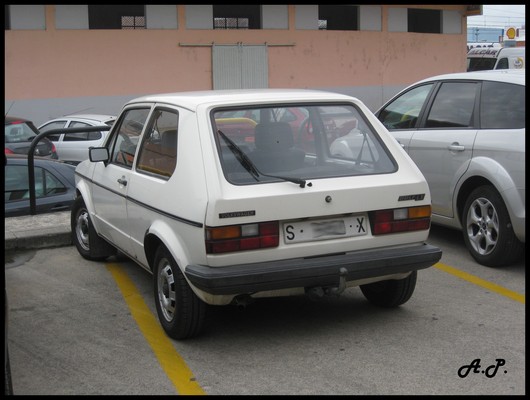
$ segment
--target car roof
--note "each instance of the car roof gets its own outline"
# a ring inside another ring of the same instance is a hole
[[[15,122],[31,122],[29,119],[12,116],[5,116],[5,124],[11,124]]]
[[[89,120],[97,122],[99,122],[111,120],[114,120],[118,117],[114,115],[104,114],[72,114],[68,115],[65,115],[61,117],[55,118],[47,122],[58,120],[70,119],[74,119]]]
[[[430,77],[419,81],[414,84],[422,83],[437,80],[445,80],[449,79],[462,80],[483,80],[501,82],[517,84],[525,86],[525,70],[502,69],[504,70],[487,70],[466,72],[445,74]]]
[[[194,109],[200,105],[222,105],[242,103],[250,103],[261,104],[269,102],[294,101],[316,101],[320,100],[341,101],[351,101],[353,97],[337,93],[317,90],[301,89],[240,89],[238,90],[211,90],[156,94],[139,97],[128,102],[127,104],[131,104],[147,102],[156,102],[174,104],[191,109]]]

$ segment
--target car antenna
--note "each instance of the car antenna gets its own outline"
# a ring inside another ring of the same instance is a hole
[[[15,103],[15,101],[13,101],[5,114],[5,118],[7,116],[12,107]]]
[[[74,112],[70,112],[62,115],[64,116],[76,114],[78,114],[82,112],[84,112],[93,108],[94,107],[88,107],[84,109],[82,109]]]

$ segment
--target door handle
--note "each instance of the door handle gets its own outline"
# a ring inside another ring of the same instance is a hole
[[[465,150],[465,146],[461,145],[457,142],[455,142],[448,146],[448,150],[453,151],[461,152]]]
[[[120,185],[127,186],[127,180],[123,178],[118,179],[117,181]]]

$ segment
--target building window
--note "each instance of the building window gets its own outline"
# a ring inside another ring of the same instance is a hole
[[[259,5],[213,5],[214,29],[261,29],[261,9]]]
[[[146,29],[145,16],[145,5],[88,5],[89,19],[89,29]]]
[[[408,32],[425,33],[442,33],[442,10],[436,10],[416,9],[408,8]]]
[[[359,29],[359,6],[343,5],[318,5],[318,20],[319,30],[339,30],[350,31]]]

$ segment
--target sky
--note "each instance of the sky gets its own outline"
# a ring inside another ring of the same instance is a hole
[[[481,16],[475,16],[467,17],[467,26],[492,27],[497,27],[504,28],[512,26],[518,28],[525,26],[525,4],[511,5],[492,5],[488,4],[483,6],[483,12]]]

